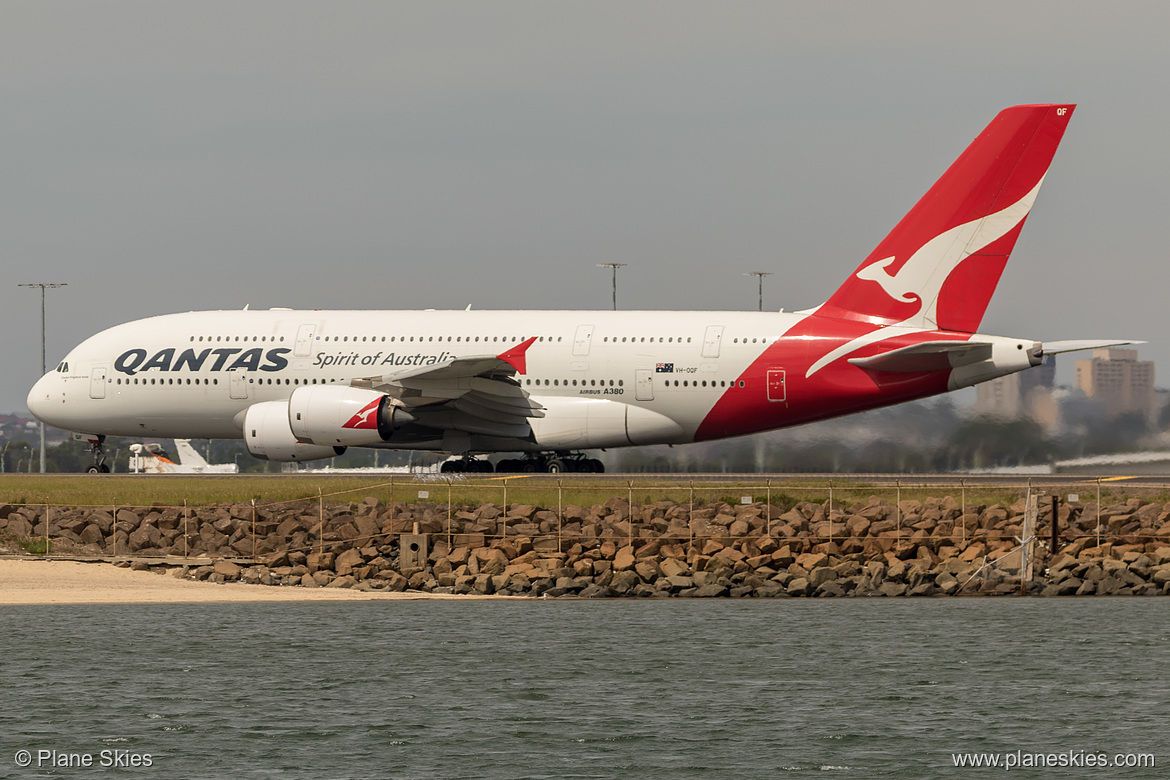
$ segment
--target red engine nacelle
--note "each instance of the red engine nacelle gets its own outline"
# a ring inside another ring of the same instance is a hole
[[[296,388],[290,397],[288,422],[297,440],[323,446],[367,446],[379,444],[388,440],[394,430],[414,420],[413,416],[396,406],[389,396],[373,390],[343,386],[320,385]]]

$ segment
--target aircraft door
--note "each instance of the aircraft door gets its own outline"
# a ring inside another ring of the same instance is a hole
[[[581,325],[577,328],[574,341],[573,352],[573,356],[587,356],[589,353],[594,327],[593,325]]]
[[[104,399],[106,396],[106,380],[107,368],[104,366],[96,366],[91,369],[90,396],[93,399]]]
[[[316,324],[312,323],[301,324],[298,329],[293,354],[294,357],[307,357],[310,355],[315,334]]]
[[[245,369],[241,367],[229,370],[229,394],[231,399],[248,399],[248,389],[247,385],[248,381]]]
[[[767,372],[767,386],[768,400],[774,402],[783,402],[787,400],[786,395],[786,373],[784,369],[769,369]]]
[[[720,325],[710,325],[706,328],[701,356],[704,358],[719,358],[724,326]]]
[[[636,369],[635,394],[635,399],[641,401],[649,401],[654,400],[653,383],[654,372],[650,369]]]

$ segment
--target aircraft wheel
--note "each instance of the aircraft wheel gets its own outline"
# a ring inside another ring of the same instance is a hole
[[[101,469],[96,465],[92,465],[86,469],[86,473],[92,474],[96,474],[101,473]]]
[[[98,467],[100,473],[110,473],[110,468],[107,464],[102,464]]]
[[[531,460],[526,460],[521,462],[519,471],[523,473],[536,473],[538,469],[538,462]]]
[[[556,474],[563,473],[570,470],[566,461],[559,458],[549,460],[546,466],[546,472]]]
[[[605,472],[603,463],[597,459],[587,459],[586,463],[590,465],[588,470],[592,473],[600,474]]]
[[[441,469],[440,468],[441,473],[456,473],[461,470],[458,467],[458,462],[454,461],[447,461],[442,464]]]

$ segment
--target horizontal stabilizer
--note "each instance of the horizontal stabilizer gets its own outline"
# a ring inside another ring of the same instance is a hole
[[[867,370],[893,372],[920,372],[944,370],[979,362],[990,358],[992,353],[992,344],[984,342],[932,341],[897,349],[867,357],[850,359],[849,363]]]
[[[1066,340],[1062,341],[1043,342],[1041,355],[1052,355],[1083,350],[1132,345],[1144,344],[1146,341],[1126,340]]]

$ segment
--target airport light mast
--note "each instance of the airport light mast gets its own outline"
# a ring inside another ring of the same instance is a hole
[[[45,289],[67,286],[67,283],[26,283],[17,286],[32,288],[39,288],[41,292],[41,377],[46,373],[46,350],[45,343],[46,339],[45,316]],[[39,423],[40,441],[40,473],[44,474],[46,470],[46,456],[45,425],[43,421]]]
[[[748,276],[754,276],[758,277],[758,311],[762,311],[762,283],[764,277],[773,275],[772,272],[753,271],[742,274]]]
[[[623,263],[602,263],[597,265],[597,267],[608,268],[612,269],[613,273],[613,310],[616,310],[616,277],[618,268],[627,266],[629,264]]]

